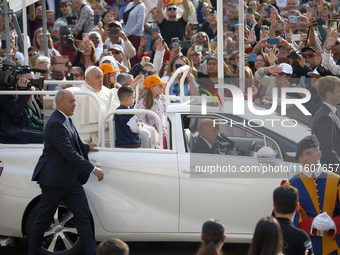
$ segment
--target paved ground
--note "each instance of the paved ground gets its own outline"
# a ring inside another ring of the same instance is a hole
[[[179,255],[177,254],[186,255],[194,255],[197,251],[199,247],[199,243],[184,243],[174,242],[170,243],[158,242],[140,242],[138,243],[128,243],[130,250],[130,255]],[[27,255],[27,247],[28,245],[26,239],[20,239],[14,247],[0,247],[0,255]],[[249,245],[247,244],[228,244],[228,243],[224,245],[224,254],[233,255],[246,255]]]

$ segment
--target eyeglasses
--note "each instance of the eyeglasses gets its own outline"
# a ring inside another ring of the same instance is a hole
[[[74,77],[79,78],[81,75],[78,73],[73,73],[74,75]]]
[[[167,8],[167,11],[176,11],[178,9],[176,8]]]
[[[147,71],[143,69],[142,68],[141,72],[143,75],[148,74],[150,76],[156,73],[152,71]]]
[[[70,30],[71,28],[71,26],[69,25],[65,26],[60,26],[60,30],[66,29]]]
[[[304,58],[310,59],[314,57],[314,54],[304,54]]]
[[[265,62],[264,59],[257,59],[256,62],[260,62],[264,63]]]
[[[37,56],[38,53],[36,52],[32,53],[29,53],[29,57],[32,57],[35,56],[33,57]]]

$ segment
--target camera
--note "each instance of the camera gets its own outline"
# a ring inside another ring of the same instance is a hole
[[[74,41],[73,40],[73,35],[72,34],[68,34],[65,39],[67,44],[71,45],[71,43],[72,45]]]
[[[295,59],[299,59],[299,57],[296,51],[292,51],[288,56],[287,54],[287,58]]]
[[[28,66],[20,66],[7,63],[0,63],[0,90],[17,90],[15,89],[23,90],[27,90],[33,86],[41,90],[43,89],[44,80],[43,77],[41,77],[37,79],[29,79],[29,81],[27,85],[27,87],[21,87],[17,86],[17,82],[19,79],[20,75],[27,73],[35,72],[46,73],[46,70],[40,69],[31,68]]]

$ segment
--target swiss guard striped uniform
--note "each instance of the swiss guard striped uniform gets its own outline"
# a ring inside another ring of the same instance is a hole
[[[339,183],[339,175],[333,173],[325,170],[316,178],[309,178],[301,172],[297,174],[287,182],[284,184],[291,185],[298,189],[299,193],[299,200],[300,206],[299,213],[295,213],[294,225],[305,231],[310,235],[315,255],[340,254],[340,222]],[[336,232],[330,231],[322,233],[327,236],[317,236],[316,229],[311,229],[314,218],[323,212],[327,212],[334,222],[336,226]]]

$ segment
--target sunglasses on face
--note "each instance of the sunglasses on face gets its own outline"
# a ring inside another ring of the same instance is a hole
[[[176,8],[170,8],[172,7],[166,9],[169,11],[176,11],[178,9]]]
[[[142,68],[141,72],[143,75],[148,74],[150,76],[154,74],[156,74],[152,71],[147,71],[143,69]]]
[[[37,56],[37,52],[33,52],[35,53],[29,53],[29,57],[36,57]]]

